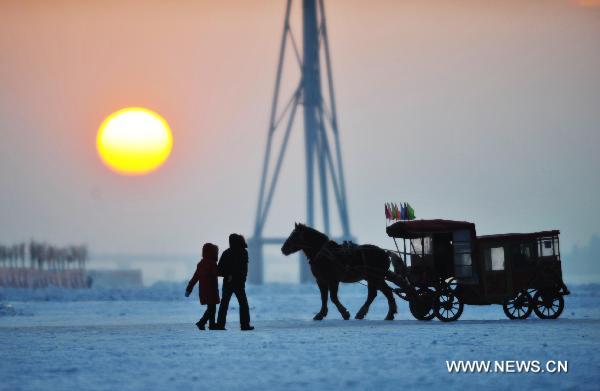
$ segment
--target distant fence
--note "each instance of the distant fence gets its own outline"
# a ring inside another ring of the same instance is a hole
[[[72,246],[60,247],[38,242],[32,241],[28,243],[20,243],[8,246],[0,245],[0,287],[38,288],[52,286],[71,288],[80,288],[89,286],[84,268],[88,255],[87,246]]]
[[[39,270],[27,268],[0,268],[0,287],[35,288],[41,288],[51,286],[70,288],[81,288],[88,287],[88,281],[84,270]]]

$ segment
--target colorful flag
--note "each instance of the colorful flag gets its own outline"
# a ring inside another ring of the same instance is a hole
[[[414,220],[415,218],[415,213],[413,208],[407,202],[408,215],[408,219],[410,220]]]
[[[387,220],[413,220],[416,218],[414,208],[410,204],[406,202],[397,204],[398,203],[388,202],[384,203],[384,208],[385,216]]]

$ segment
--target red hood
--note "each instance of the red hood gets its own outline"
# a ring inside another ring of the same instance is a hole
[[[215,245],[211,243],[207,243],[203,245],[202,254],[202,258],[207,259],[211,259],[216,261],[218,258],[218,247]]]

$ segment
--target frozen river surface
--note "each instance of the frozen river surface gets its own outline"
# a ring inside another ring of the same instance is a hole
[[[600,309],[596,287],[575,287],[573,295],[566,297],[566,310],[558,321],[543,321],[533,317],[525,321],[508,321],[499,306],[476,307],[467,306],[461,319],[455,323],[420,322],[413,319],[405,303],[399,301],[399,313],[395,322],[383,321],[387,307],[381,295],[377,298],[367,319],[344,321],[331,304],[327,320],[317,322],[310,320],[319,307],[318,288],[308,285],[269,285],[248,288],[255,332],[241,332],[237,323],[237,303],[233,299],[227,331],[198,331],[194,325],[201,311],[196,298],[183,299],[181,286],[165,284],[134,291],[34,291],[0,290],[0,299],[4,304],[0,313],[0,336],[2,343],[0,366],[0,390],[182,390],[197,389],[232,390],[397,390],[401,389],[485,387],[489,389],[505,389],[511,385],[519,389],[600,389]],[[568,362],[568,373],[449,373],[445,362],[450,360],[505,361],[539,361],[543,371],[548,360]],[[365,287],[343,285],[339,294],[343,303],[355,314],[364,299]]]

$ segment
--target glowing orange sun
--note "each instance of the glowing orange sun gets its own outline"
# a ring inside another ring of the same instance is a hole
[[[99,129],[97,136],[97,150],[104,164],[118,173],[126,175],[143,175],[154,171],[164,163],[170,154],[173,142],[170,128],[167,122],[158,114],[148,109],[136,107],[122,109],[113,113],[104,120]]]

